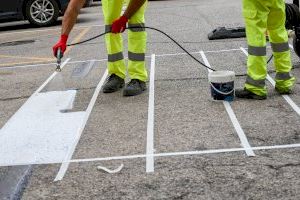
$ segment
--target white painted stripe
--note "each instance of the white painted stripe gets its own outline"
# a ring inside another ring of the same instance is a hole
[[[229,102],[223,101],[224,105],[229,116],[240,139],[243,147],[246,149],[246,154],[249,156],[256,156],[251,148],[251,147],[245,134],[238,121],[234,112],[231,107]]]
[[[237,152],[242,151],[246,151],[246,149],[244,148],[229,148],[227,149],[215,149],[199,151],[195,151],[177,152],[171,152],[163,153],[153,154],[154,157],[161,157],[178,156],[195,155],[199,155],[223,153]],[[98,158],[78,159],[74,159],[68,162],[72,163],[91,162],[103,161],[118,160],[135,159],[140,158],[144,158],[147,156],[145,155],[130,155],[128,156],[118,156],[112,157]],[[267,146],[251,147],[251,150],[266,150],[283,149],[296,148],[300,148],[300,144],[290,144],[286,145],[281,145]]]
[[[106,69],[99,83],[96,88],[94,93],[85,113],[85,115],[82,124],[80,128],[76,134],[74,142],[71,148],[70,147],[67,155],[64,160],[66,161],[71,160],[72,157],[76,147],[80,139],[82,133],[88,120],[95,103],[97,99],[99,93],[107,77],[108,73],[107,69]],[[64,162],[60,168],[60,169],[54,181],[57,181],[62,180],[69,166],[69,162]]]
[[[61,73],[56,71],[40,86],[35,92],[34,92],[32,96],[36,95],[38,93],[43,90],[43,89],[55,76],[59,73]],[[63,69],[66,64],[67,64],[70,59],[69,57],[68,59],[67,59],[61,64],[60,68]]]
[[[228,102],[224,101],[223,100],[223,104],[228,114],[235,129],[238,135],[242,145],[244,148],[247,155],[248,156],[256,156],[251,148],[251,147],[245,134],[238,121],[234,112],[231,107],[231,106]],[[211,66],[208,60],[203,51],[200,51],[200,54],[204,62],[207,66],[211,67]],[[213,71],[209,69],[208,69],[209,73]]]
[[[73,144],[74,134],[79,128],[85,113],[83,112],[61,113],[60,110],[65,110],[74,99],[76,94],[76,90],[70,90],[66,91],[56,91],[34,94],[26,102],[7,122],[0,131],[0,165],[15,165],[15,163],[24,162],[32,163],[33,162],[47,162],[64,161],[64,159],[69,147]]]
[[[300,109],[298,105],[287,95],[282,95],[282,96],[286,101],[299,116],[300,116]],[[273,87],[275,87],[275,83],[276,84],[274,80],[275,79],[271,79],[273,78],[269,76],[269,75],[268,73],[266,79],[270,82]],[[241,47],[242,52],[247,56],[248,56],[248,52],[245,49]]]
[[[151,57],[151,63],[150,76],[149,96],[148,111],[148,115],[147,134],[147,140],[146,155],[147,153],[146,162],[146,171],[147,173],[152,172],[154,172],[154,159],[153,155],[154,151],[154,101],[155,77],[155,54],[152,54]]]
[[[179,156],[200,155],[210,154],[225,153],[244,151],[247,150],[244,148],[230,148],[226,149],[215,149],[199,151],[174,152],[170,152],[164,153],[153,154],[154,157],[160,157]],[[88,158],[78,159],[74,159],[62,162],[65,163],[75,163],[96,162],[103,161],[120,160],[124,160],[141,158],[145,158],[148,156],[145,154],[140,154],[136,155],[118,156],[110,157]],[[287,149],[300,148],[300,143],[296,144],[279,145],[269,146],[265,146],[251,147],[251,149],[256,151],[263,150]],[[27,162],[19,163],[15,163],[15,165],[13,166],[22,165],[33,165],[54,164],[60,164],[62,163],[58,161],[56,162],[39,162],[31,163]]]

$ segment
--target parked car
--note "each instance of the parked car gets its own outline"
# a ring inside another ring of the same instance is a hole
[[[48,26],[54,24],[59,16],[62,15],[67,7],[69,0],[0,0],[0,21],[9,21],[24,20],[28,20],[32,24],[39,26]],[[86,5],[89,5],[92,0],[87,0]]]

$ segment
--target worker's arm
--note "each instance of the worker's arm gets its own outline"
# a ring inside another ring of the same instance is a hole
[[[131,0],[123,16],[124,16],[128,19],[130,19],[139,9],[146,1],[147,0]]]
[[[124,32],[127,23],[130,18],[143,6],[146,1],[147,0],[131,0],[129,3],[129,4],[123,15],[118,19],[113,22],[112,27],[112,33],[119,33]]]
[[[85,2],[85,0],[70,0],[70,1],[66,10],[63,17],[62,24],[61,36],[60,39],[53,48],[53,52],[55,57],[57,54],[58,49],[62,49],[61,50],[63,54],[66,49],[66,48],[68,36],[70,33],[75,24],[81,8],[82,8]]]
[[[70,0],[70,1],[66,10],[64,14],[63,20],[62,23],[62,35],[69,35],[73,27],[76,22],[78,16],[81,8],[82,8],[85,2],[85,0]]]

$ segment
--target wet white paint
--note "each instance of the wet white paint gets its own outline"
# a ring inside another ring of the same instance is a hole
[[[70,147],[74,142],[74,133],[76,133],[82,123],[85,112],[63,113],[59,111],[69,108],[70,104],[75,100],[76,90],[70,90],[68,91],[56,91],[44,93],[37,93],[30,97],[26,103],[13,115],[0,131],[0,166],[12,166],[20,163],[29,164],[38,162],[41,163],[62,162],[64,159]]]

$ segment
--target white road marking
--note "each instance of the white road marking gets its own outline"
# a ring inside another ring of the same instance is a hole
[[[300,109],[298,105],[287,95],[281,95],[292,108],[300,117]],[[268,73],[266,79],[270,82],[273,87],[275,87],[275,83],[276,84],[274,80],[275,79],[271,79],[273,78],[269,76],[269,75]],[[247,56],[248,56],[248,52],[243,48],[242,47],[240,48],[243,53]]]
[[[71,91],[57,91],[33,94],[28,100],[8,121],[0,131],[0,166],[13,165],[20,162],[26,162],[30,163],[35,162],[57,162],[64,161],[65,156],[73,142],[74,138],[73,135],[78,129],[84,117],[84,112],[61,113],[60,110],[66,109],[74,98],[76,94],[75,90]]]
[[[238,121],[234,112],[231,107],[230,103],[223,101],[224,106],[228,114],[235,129],[238,135],[241,142],[241,144],[244,148],[247,155],[248,156],[255,156],[255,155],[251,147],[245,134]],[[211,67],[209,62],[203,51],[200,51],[200,55],[201,55],[204,62],[207,66]],[[209,72],[212,72],[212,70],[208,69]]]
[[[213,154],[222,153],[227,153],[234,152],[245,151],[248,149],[242,148],[229,148],[227,149],[215,149],[199,151],[195,151],[177,152],[171,152],[163,153],[153,154],[154,157],[161,157],[176,156],[197,155]],[[112,157],[98,158],[78,159],[74,159],[69,162],[73,163],[90,162],[104,161],[119,160],[123,160],[140,158],[144,158],[147,156],[145,155],[131,155],[127,156],[118,156]],[[266,150],[283,149],[296,148],[300,148],[300,144],[286,144],[288,145],[283,145],[265,146],[251,147],[251,150]]]
[[[244,148],[229,148],[227,149],[215,149],[199,151],[195,151],[175,152],[169,152],[163,153],[153,154],[154,157],[163,157],[182,156],[203,155],[210,154],[227,153],[245,151],[247,150]],[[146,158],[148,156],[145,154],[140,154],[136,155],[117,156],[109,157],[88,158],[78,159],[74,159],[62,162],[65,163],[77,163],[96,162],[103,161],[122,160],[126,160],[142,158]],[[265,146],[251,147],[251,150],[259,151],[262,150],[272,150],[287,149],[300,148],[300,143],[296,144],[277,145],[269,146]],[[55,164],[61,164],[61,162],[41,162],[29,163],[27,162],[23,163],[19,162],[21,163],[17,163],[13,166],[22,165],[36,165]]]
[[[147,173],[154,172],[154,159],[153,155],[154,151],[154,101],[155,77],[155,54],[152,54],[151,57],[151,63],[149,89],[149,96],[148,111],[148,115],[147,134],[147,140],[146,155],[147,153],[146,162],[146,171]]]
[[[64,160],[65,161],[61,166],[59,171],[54,181],[57,181],[62,180],[69,166],[69,162],[66,161],[71,160],[72,157],[76,147],[80,139],[82,133],[88,120],[92,110],[94,106],[100,91],[106,79],[108,74],[108,70],[106,69],[103,76],[102,77],[96,88],[91,100],[85,112],[85,114],[82,124],[81,122],[81,126],[78,130],[75,136],[75,139],[73,145],[70,147],[68,152]]]
[[[56,162],[60,160],[64,161],[65,155],[70,145],[73,141],[73,132],[77,130],[84,116],[82,112],[77,112],[65,114],[61,113],[60,111],[69,107],[75,99],[76,92],[75,90],[40,93],[43,89],[59,72],[54,72],[28,99],[24,104],[7,122],[0,131],[0,165],[14,165],[18,163],[47,162]],[[70,59],[68,59],[61,65],[62,69]],[[75,124],[74,122],[79,122]]]

